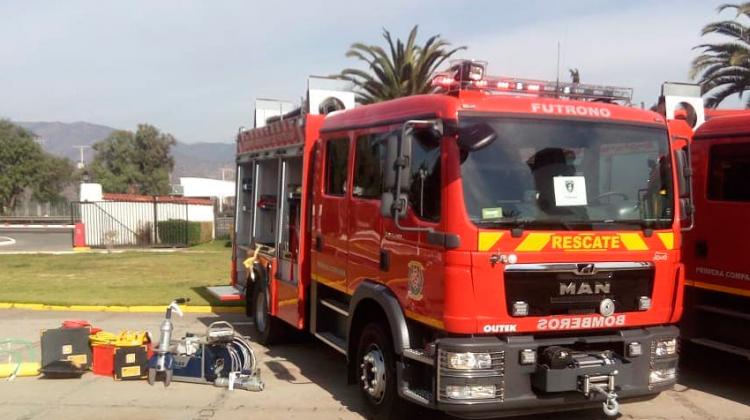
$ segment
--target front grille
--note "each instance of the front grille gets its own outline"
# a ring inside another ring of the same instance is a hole
[[[637,264],[623,264],[620,268],[615,264],[600,263],[594,264],[595,270],[580,270],[593,264],[576,264],[536,265],[524,267],[510,265],[505,273],[506,302],[509,314],[512,314],[513,302],[524,301],[529,305],[528,316],[538,316],[597,313],[602,300],[608,298],[614,300],[616,312],[638,311],[639,297],[652,297],[655,272],[652,264],[647,263]]]

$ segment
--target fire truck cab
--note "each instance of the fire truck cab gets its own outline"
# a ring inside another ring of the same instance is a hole
[[[263,126],[238,135],[238,195],[233,278],[264,343],[279,337],[281,324],[308,331],[347,357],[348,379],[358,385],[372,414],[378,418],[397,418],[405,401],[464,417],[487,417],[566,410],[602,405],[606,414],[617,414],[618,399],[647,398],[675,384],[678,357],[676,349],[684,273],[680,260],[681,201],[690,199],[676,184],[686,173],[685,160],[673,158],[672,138],[664,115],[623,105],[631,96],[630,89],[486,76],[483,64],[464,60],[434,79],[435,93],[402,98],[367,106],[349,107],[341,97],[328,100],[335,112],[321,113],[309,99],[307,112],[279,112]]]

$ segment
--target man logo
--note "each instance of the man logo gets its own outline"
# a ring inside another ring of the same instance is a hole
[[[566,180],[565,183],[565,187],[568,192],[568,193],[572,193],[574,189],[574,181],[570,180]]]
[[[596,273],[596,268],[594,264],[577,264],[576,269],[576,274],[581,275],[591,275]]]
[[[609,282],[594,282],[593,285],[588,282],[583,282],[579,283],[573,282],[567,283],[560,283],[559,294],[560,296],[573,295],[586,295],[605,294],[609,294],[611,290],[611,286]]]

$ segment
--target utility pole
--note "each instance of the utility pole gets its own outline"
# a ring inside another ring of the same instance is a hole
[[[80,155],[80,160],[78,164],[78,169],[82,169],[85,167],[84,154],[84,150],[87,149],[91,148],[91,146],[81,145],[76,145],[71,147],[79,149]]]

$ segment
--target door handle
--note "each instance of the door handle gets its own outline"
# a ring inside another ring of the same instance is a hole
[[[380,252],[380,260],[379,264],[380,268],[381,271],[388,272],[390,268],[390,252],[386,250],[381,249]]]
[[[701,258],[707,258],[708,256],[708,242],[705,240],[697,240],[695,244],[695,253],[696,257]]]
[[[323,240],[321,235],[317,235],[315,238],[315,247],[316,251],[321,252],[323,249]]]

